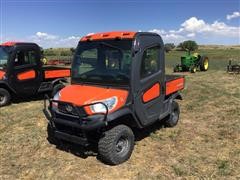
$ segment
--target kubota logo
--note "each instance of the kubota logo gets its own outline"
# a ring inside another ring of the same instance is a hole
[[[73,107],[69,105],[66,105],[66,112],[67,110],[70,114],[73,110]]]

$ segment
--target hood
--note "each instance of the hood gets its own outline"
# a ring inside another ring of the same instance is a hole
[[[3,77],[5,73],[4,71],[0,70],[0,80],[4,78]]]
[[[105,88],[101,87],[85,85],[69,85],[64,88],[60,91],[60,95],[59,100],[62,101],[69,102],[79,106],[96,102],[113,97],[117,97],[117,103],[115,107],[112,111],[114,111],[124,106],[128,96],[128,91],[126,90],[109,88]]]

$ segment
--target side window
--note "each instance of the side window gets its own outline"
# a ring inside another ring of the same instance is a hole
[[[144,78],[153,74],[159,71],[160,66],[159,63],[159,56],[160,46],[157,46],[149,48],[144,51],[141,64],[141,68],[140,77],[143,78]]]
[[[28,50],[24,51],[25,50],[21,50],[17,51],[15,59],[15,66],[19,66],[33,64],[33,65],[37,63],[36,54],[36,52],[32,50]]]
[[[26,53],[26,57],[28,64],[36,64],[37,63],[36,60],[36,52],[34,51],[27,51]]]

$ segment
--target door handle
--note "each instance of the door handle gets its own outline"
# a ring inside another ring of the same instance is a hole
[[[165,86],[163,84],[161,90],[162,94],[165,93]]]

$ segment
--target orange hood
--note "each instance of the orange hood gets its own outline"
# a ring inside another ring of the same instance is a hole
[[[0,70],[0,80],[4,78],[3,77],[5,73],[5,72]]]
[[[62,101],[69,102],[79,106],[92,103],[95,102],[99,102],[102,100],[110,98],[115,96],[118,99],[115,108],[110,111],[114,111],[122,107],[125,103],[128,96],[128,91],[126,90],[107,88],[93,86],[81,85],[70,85],[63,88],[60,92],[60,96],[59,100]]]

